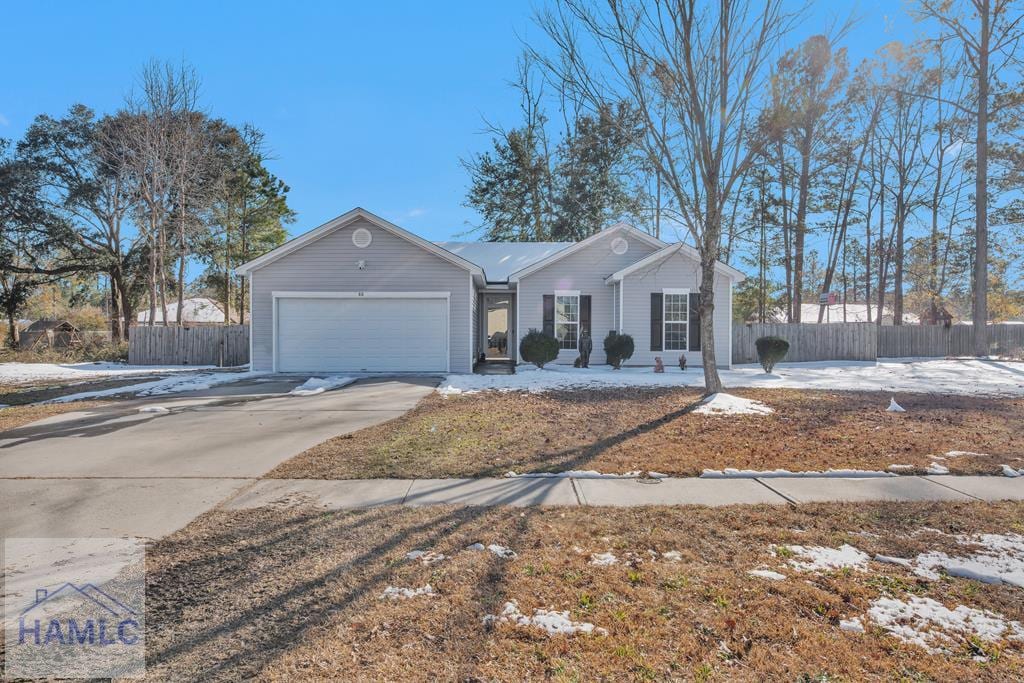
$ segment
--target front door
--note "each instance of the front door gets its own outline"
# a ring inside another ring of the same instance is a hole
[[[515,332],[513,328],[512,301],[512,295],[499,295],[489,294],[484,296],[484,317],[483,354],[487,360],[507,360],[511,358],[512,348],[515,343]]]

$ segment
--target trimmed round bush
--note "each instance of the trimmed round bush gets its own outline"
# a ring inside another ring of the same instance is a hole
[[[630,335],[610,332],[604,340],[604,349],[607,357],[608,363],[616,369],[620,369],[622,363],[632,357],[634,350],[634,343],[633,339]]]
[[[775,336],[768,336],[759,338],[755,341],[755,345],[760,363],[764,369],[766,373],[770,373],[776,364],[784,358],[788,352],[790,346],[788,341],[783,338]]]
[[[519,353],[525,361],[532,363],[539,368],[543,368],[545,364],[556,359],[559,352],[559,342],[555,337],[534,329],[530,329],[520,342]]]

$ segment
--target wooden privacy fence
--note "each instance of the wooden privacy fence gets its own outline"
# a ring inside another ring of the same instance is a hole
[[[784,361],[797,362],[832,360],[860,360],[873,361],[878,358],[974,356],[973,327],[969,325],[937,326],[924,325],[878,326],[872,323],[842,323],[820,324],[795,323],[791,324],[754,324],[733,326],[732,362],[737,364],[758,362],[755,341],[762,336],[779,336],[790,342],[790,349]],[[1017,353],[1024,348],[1024,325],[995,324],[987,326],[989,353],[993,355],[1004,355]]]
[[[882,326],[879,330],[879,357],[927,357],[974,356],[974,329],[972,325],[934,326],[916,326]],[[987,326],[989,355],[1008,355],[1024,348],[1024,325],[995,324]]]
[[[785,362],[798,362],[828,360],[865,360],[874,361],[878,356],[878,339],[875,326],[867,323],[843,323],[821,324],[795,323],[791,324],[764,324],[736,325],[733,329],[733,364],[754,363],[758,361],[755,342],[758,338],[766,336],[780,336],[791,344]]]
[[[243,365],[249,362],[249,325],[231,325],[225,326],[180,327],[176,326],[135,326],[130,329],[128,341],[128,359],[130,364],[141,365],[212,365],[226,367]]]

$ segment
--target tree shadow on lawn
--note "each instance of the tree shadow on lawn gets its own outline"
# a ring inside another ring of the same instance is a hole
[[[583,469],[607,451],[630,440],[654,431],[680,418],[690,414],[701,404],[701,398],[683,407],[642,423],[634,427],[580,446],[545,455],[543,464],[530,468],[529,472],[558,472]]]
[[[239,526],[239,512],[220,520],[215,512],[201,520],[215,529],[208,537],[194,524],[159,544],[155,555],[171,557],[190,550],[201,553],[194,558],[161,567],[147,577],[147,614],[151,631],[147,657],[153,674],[197,680],[216,678],[236,679],[258,675],[269,663],[302,643],[305,635],[325,625],[360,600],[379,596],[388,578],[404,560],[397,563],[387,556],[414,539],[416,548],[432,548],[453,540],[456,536],[476,533],[485,538],[494,525],[486,523],[494,508],[464,507],[424,516],[414,508],[382,509],[353,513],[313,511],[287,523],[260,526],[264,511],[250,511]],[[374,527],[388,533],[343,562],[322,567],[309,559],[345,540],[358,544],[358,534],[373,533]],[[498,602],[505,569],[494,556],[486,577],[477,588],[476,597],[484,607]],[[499,514],[520,515],[518,529],[526,529],[536,509],[505,510]],[[192,608],[206,608],[206,618],[191,632],[185,626],[196,622]],[[215,531],[219,524],[230,524],[226,533]],[[473,657],[468,648],[464,655],[466,665]]]
[[[835,458],[849,460],[849,464],[823,462],[820,466],[884,468],[888,463],[878,464],[879,458],[926,457],[952,450],[987,450],[995,460],[1015,454],[1014,447],[991,435],[982,443],[978,441],[979,414],[989,417],[996,432],[1018,418],[1022,402],[996,398],[871,391],[867,392],[779,389],[738,389],[737,395],[762,401],[775,410],[774,415],[744,416],[731,415],[707,416],[700,425],[687,424],[682,434],[669,434],[665,443],[658,443],[660,463],[641,456],[628,458],[620,468],[662,470],[675,474],[725,466],[775,468],[781,466],[795,468],[793,452],[786,452],[787,443],[825,449]],[[692,413],[701,404],[699,400],[593,442],[548,453],[538,452],[516,472],[541,473],[593,468],[593,463],[614,449],[651,434]],[[671,462],[673,449],[682,448],[688,439],[692,448],[683,462]],[[906,413],[890,413],[885,410],[891,396],[896,394]],[[579,399],[572,394],[560,393],[549,396],[554,401],[572,403]],[[733,450],[736,462],[721,463],[721,454]],[[694,458],[693,448],[707,452],[706,463]],[[720,432],[721,442],[714,442],[714,432]],[[743,448],[756,449],[747,453],[737,451]],[[497,474],[494,469],[477,475]],[[990,463],[977,464],[984,470]]]

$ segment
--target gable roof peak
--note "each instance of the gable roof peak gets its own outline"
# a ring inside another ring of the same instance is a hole
[[[330,220],[314,229],[295,237],[276,248],[236,268],[236,273],[245,274],[264,266],[306,246],[348,225],[355,219],[363,219],[377,227],[422,248],[427,251],[465,269],[482,280],[483,272],[479,266],[361,207],[356,207]]]

